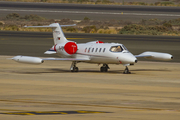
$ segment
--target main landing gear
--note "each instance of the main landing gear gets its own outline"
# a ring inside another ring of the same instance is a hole
[[[73,61],[71,65],[71,69],[70,67],[71,72],[78,72],[79,70],[77,66],[76,68],[77,61]],[[108,65],[109,64],[103,64],[103,65],[100,69],[101,72],[107,72],[108,70],[109,69],[110,69]],[[127,65],[123,73],[124,74],[131,74],[131,73],[128,68]]]
[[[108,70],[109,69],[110,69],[108,65],[107,64],[103,64],[103,65],[100,69],[101,72],[107,72]]]
[[[70,67],[71,72],[78,72],[79,71],[78,67],[76,67],[77,62],[75,61],[73,61],[71,65],[71,69]]]
[[[128,68],[127,65],[123,73],[124,74],[131,74],[131,73]]]

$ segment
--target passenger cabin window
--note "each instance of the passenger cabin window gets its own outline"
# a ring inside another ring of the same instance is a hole
[[[85,48],[85,53],[87,50],[87,48]]]
[[[89,54],[91,48],[89,48],[88,51]]]
[[[98,50],[98,49],[97,47],[95,52],[99,51]]]
[[[110,49],[111,52],[122,52],[122,50],[123,50],[121,46],[120,45],[118,46],[112,46]]]
[[[100,47],[99,52],[101,52],[101,48]]]
[[[94,50],[94,48],[93,48],[91,52],[95,51]]]
[[[104,47],[103,52],[105,52],[105,48]]]

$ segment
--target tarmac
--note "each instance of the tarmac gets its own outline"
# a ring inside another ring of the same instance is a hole
[[[0,56],[0,120],[21,120],[19,119],[27,120],[55,120],[59,119],[68,120],[97,120],[131,120],[129,119],[138,120],[179,120],[180,112],[180,63],[164,62],[148,62],[140,61],[133,66],[128,67],[132,74],[123,74],[124,66],[120,65],[110,65],[110,70],[106,73],[101,73],[99,69],[101,65],[99,66],[95,64],[79,63],[77,65],[80,71],[77,73],[72,73],[69,69],[72,62],[62,61],[45,61],[42,65],[21,64],[5,58],[10,58],[13,56]]]
[[[166,20],[178,19],[180,16],[180,8],[178,7],[157,6],[142,6],[114,5],[96,5],[76,4],[67,4],[47,3],[42,3],[21,2],[10,2],[0,1],[0,13],[2,18],[6,17],[6,15],[14,12],[17,13],[22,16],[33,14],[35,14],[44,17],[48,19],[61,19],[68,18],[74,20],[83,20],[85,16],[92,20],[117,20],[130,21],[137,22],[137,23],[143,19],[147,19],[145,20],[152,19]],[[146,3],[150,0],[146,0],[145,4]],[[153,1],[151,0],[151,2],[155,2]]]

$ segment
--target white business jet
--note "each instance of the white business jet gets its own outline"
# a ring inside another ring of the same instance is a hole
[[[109,68],[108,64],[121,64],[125,66],[124,74],[130,74],[129,70],[127,66],[136,64],[137,62],[137,58],[139,57],[143,57],[151,59],[160,60],[165,60],[165,61],[174,59],[173,58],[173,56],[167,53],[151,52],[145,52],[138,55],[134,55],[128,51],[128,50],[123,44],[115,43],[104,43],[101,41],[94,41],[86,43],[77,44],[76,42],[67,40],[61,28],[62,27],[71,26],[75,26],[73,25],[61,25],[58,23],[53,23],[47,26],[24,26],[27,27],[45,27],[52,28],[53,32],[54,46],[49,50],[44,53],[45,54],[55,54],[59,56],[61,58],[41,58],[37,57],[23,56],[19,55],[12,58],[12,60],[14,60],[18,62],[27,63],[40,64],[44,62],[46,60],[57,60],[72,61],[71,67],[70,68],[71,72],[78,72],[78,68],[76,65],[77,63],[82,62],[100,64],[104,65],[100,68],[101,73],[102,72],[107,72]]]

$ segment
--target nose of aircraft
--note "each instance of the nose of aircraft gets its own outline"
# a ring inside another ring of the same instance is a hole
[[[136,59],[135,62],[136,63],[139,61]]]
[[[120,58],[119,56],[120,59],[119,60],[123,62],[121,63],[130,64],[137,63],[139,61],[137,59],[133,54],[129,53],[124,53]]]

